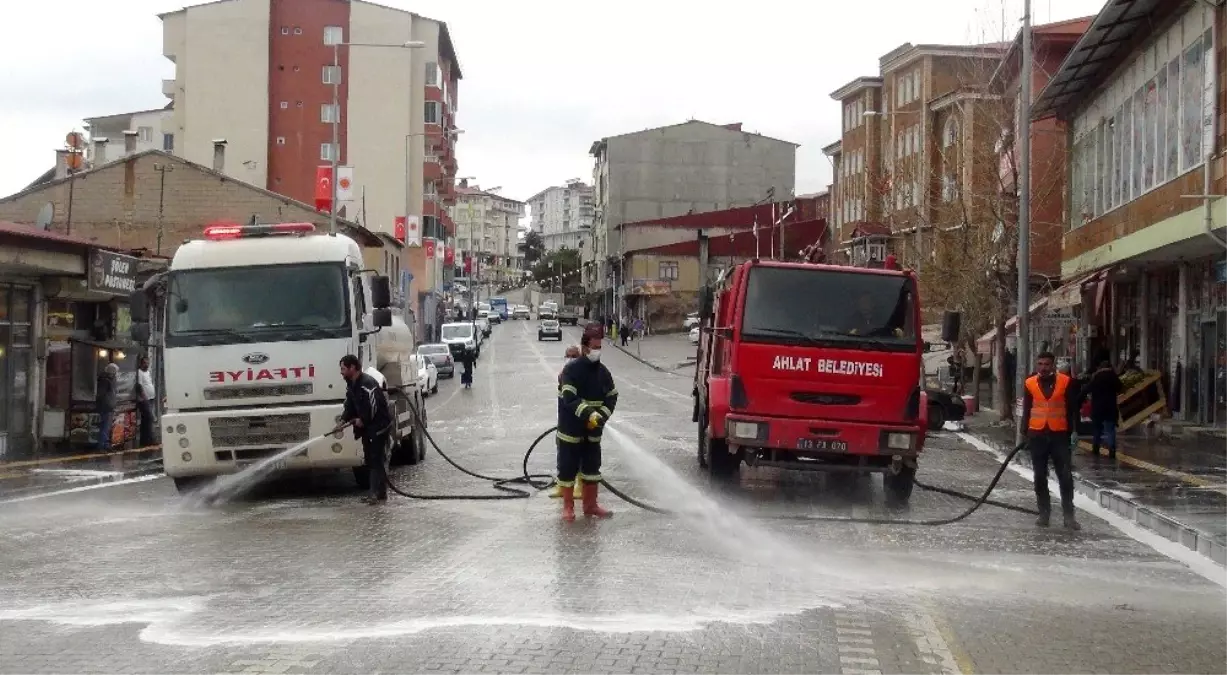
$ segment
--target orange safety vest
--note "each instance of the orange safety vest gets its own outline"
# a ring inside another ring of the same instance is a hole
[[[1044,431],[1069,432],[1067,417],[1066,394],[1071,378],[1063,373],[1057,373],[1054,387],[1050,397],[1045,397],[1040,386],[1038,376],[1029,377],[1026,381],[1025,385],[1032,398],[1032,404],[1028,426],[1029,431]]]

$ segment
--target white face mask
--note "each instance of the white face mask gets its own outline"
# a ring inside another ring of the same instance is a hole
[[[593,362],[600,362],[600,350],[590,350],[587,354],[588,359]]]

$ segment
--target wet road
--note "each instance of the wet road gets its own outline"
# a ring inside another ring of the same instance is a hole
[[[382,508],[365,507],[344,475],[272,485],[240,502],[213,509],[185,508],[165,477],[0,505],[0,673],[79,672],[830,672],[857,673],[1060,672],[1222,672],[1227,658],[1227,612],[1221,567],[1186,567],[1084,511],[1082,533],[1035,529],[1028,515],[987,508],[956,524],[940,527],[853,525],[744,518],[753,515],[887,515],[878,479],[847,487],[773,470],[745,470],[738,486],[716,489],[696,469],[688,378],[651,369],[612,349],[604,350],[622,396],[606,443],[604,476],[637,496],[663,505],[700,510],[700,517],[673,518],[640,511],[605,495],[616,516],[607,522],[560,523],[557,502],[544,496],[504,502],[394,501]],[[472,392],[447,379],[427,403],[432,433],[457,460],[480,472],[514,476],[527,443],[554,420],[556,379],[565,343],[537,343],[534,323],[512,322],[498,327],[483,353]],[[995,471],[996,459],[950,436],[931,439],[920,477],[934,484],[975,492]],[[397,480],[421,493],[491,493],[487,485],[457,473],[433,454],[424,465],[399,471]],[[937,518],[962,511],[961,501],[917,491],[908,518]],[[1025,506],[1033,502],[1030,483],[1008,471],[996,497]],[[533,471],[551,472],[552,446],[532,461]]]

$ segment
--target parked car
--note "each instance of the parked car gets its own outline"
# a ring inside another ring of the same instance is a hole
[[[438,392],[438,371],[434,364],[431,360],[425,358],[420,354],[415,354],[413,358],[417,359],[418,377],[418,382],[419,388],[423,395],[433,394]]]
[[[683,329],[690,329],[698,326],[700,320],[697,312],[688,314],[683,323]]]
[[[547,338],[552,338],[561,341],[563,337],[560,323],[554,319],[548,319],[540,321],[538,332],[538,340],[543,341]]]
[[[700,340],[700,328],[696,325],[691,328],[689,332],[689,341],[693,344],[698,344]]]
[[[455,367],[454,360],[447,344],[441,343],[422,344],[417,348],[417,353],[433,363],[440,377],[445,376],[449,378],[454,377]]]
[[[512,320],[528,320],[532,317],[528,307],[522,305],[518,305],[513,310],[511,316]]]
[[[453,323],[446,323],[441,326],[441,341],[447,345],[454,358],[466,349],[474,351],[474,356],[480,358],[480,349],[482,341],[480,330],[475,333],[475,322],[464,321]]]
[[[556,317],[561,324],[573,326],[578,326],[579,313],[573,309],[568,307],[564,307],[557,311]]]

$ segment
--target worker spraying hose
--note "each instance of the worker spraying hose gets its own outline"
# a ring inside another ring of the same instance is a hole
[[[599,327],[589,325],[581,339],[581,357],[572,361],[563,369],[559,392],[560,402],[556,435],[558,442],[558,483],[562,489],[562,517],[564,521],[573,521],[575,517],[575,496],[573,490],[577,479],[583,480],[582,491],[582,505],[584,516],[606,518],[613,514],[598,504],[601,458],[601,432],[616,407],[618,395],[610,371],[600,360],[602,337]]]

